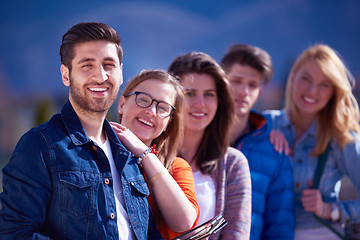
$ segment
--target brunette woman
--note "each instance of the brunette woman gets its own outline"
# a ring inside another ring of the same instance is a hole
[[[247,160],[240,151],[229,147],[230,141],[230,128],[234,113],[234,105],[230,85],[222,68],[207,54],[199,52],[192,52],[175,58],[167,71],[177,76],[185,89],[187,106],[185,113],[185,125],[184,140],[179,151],[179,155],[189,162],[192,168],[195,182],[196,195],[200,208],[200,215],[199,224],[204,222],[218,214],[222,214],[229,223],[219,232],[209,239],[249,239],[250,232],[251,204],[251,180]]]

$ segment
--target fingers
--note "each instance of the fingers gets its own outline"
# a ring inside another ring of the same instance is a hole
[[[271,142],[273,146],[275,151],[281,154],[283,150],[279,140],[278,135],[276,130],[272,130],[270,133],[269,138],[270,136],[270,142]]]
[[[283,151],[283,145],[280,138],[278,138],[280,137],[276,138],[275,143],[275,150],[279,153],[281,154]]]
[[[291,154],[291,149],[287,141],[286,140],[285,138],[284,143],[285,141],[284,146],[284,154],[288,156]]]
[[[270,141],[273,145],[275,144],[275,140],[276,136],[275,130],[272,130],[269,135]]]
[[[269,135],[270,141],[273,145],[275,151],[281,154],[282,153],[284,152],[284,154],[289,155],[291,152],[291,150],[287,141],[284,135],[284,134],[277,130],[272,130]]]
[[[111,127],[115,130],[114,131],[120,132],[125,131],[128,129],[124,126],[118,123],[114,122],[110,122]]]
[[[322,199],[320,191],[317,189],[305,189],[303,192],[301,200],[303,206],[306,211],[315,213],[316,214],[319,216],[321,216],[323,212],[324,207],[324,203]]]

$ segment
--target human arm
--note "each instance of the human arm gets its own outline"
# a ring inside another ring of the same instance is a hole
[[[228,221],[228,225],[219,233],[219,239],[229,239],[227,240],[237,239],[242,240],[249,239],[250,235],[251,215],[251,183],[249,167],[247,160],[241,152],[232,148],[228,148],[226,160],[219,163],[218,170],[216,171],[218,184],[216,183],[220,188],[223,183],[225,188],[223,193],[218,193],[216,206],[217,210],[216,214],[219,214],[218,209],[224,204],[223,210],[224,208],[223,216]],[[221,200],[222,196],[226,199]],[[217,190],[217,191],[221,191],[221,189]],[[224,196],[220,195],[224,194]]]
[[[354,141],[347,144],[344,148],[341,156],[337,157],[337,164],[339,167],[342,174],[347,176],[355,187],[358,193],[360,193],[360,177],[359,173],[360,165],[360,137],[358,133],[351,132],[355,139]],[[351,223],[360,222],[360,199],[357,198],[356,200],[342,200],[336,202],[339,208],[340,212],[340,223]]]
[[[322,189],[320,193],[318,189],[311,189],[313,185],[311,181],[307,182],[310,189],[303,190],[303,199],[308,201],[306,210],[309,210],[321,218],[330,220],[333,207],[337,207],[339,210],[339,217],[338,222],[343,223],[360,222],[360,199],[352,200],[341,200],[337,199],[334,203],[334,198],[330,198],[329,195],[334,192],[335,183],[345,174],[355,186],[358,193],[360,192],[360,177],[357,170],[360,168],[360,143],[358,135],[352,132],[355,140],[346,144],[343,150],[334,142],[331,143],[331,150],[325,168],[322,179],[327,179],[327,181],[322,183]],[[323,188],[332,190],[328,193],[324,192]],[[330,182],[330,184],[325,184]]]
[[[45,160],[49,157],[46,144],[38,132],[32,131],[24,135],[19,141],[9,162],[3,169],[3,187],[4,191],[0,194],[0,233],[1,239],[49,239],[49,237],[39,233],[39,229],[44,225],[47,213],[47,206],[51,196],[52,189],[50,173]]]
[[[164,219],[170,229],[175,232],[183,232],[191,228],[194,224],[198,216],[197,212],[193,205],[186,196],[178,184],[159,160],[155,154],[150,153],[144,156],[142,162],[143,167],[157,204]],[[112,127],[122,143],[138,158],[148,147],[134,134],[128,129],[117,123],[111,123]]]
[[[319,189],[312,189],[313,185],[313,181],[308,181],[308,183],[309,189],[305,189],[303,190],[301,199],[303,207],[304,207],[305,211],[311,212],[315,214],[319,217],[323,219],[330,220],[330,216],[331,210],[332,208],[330,203],[323,202],[323,198],[321,193]]]

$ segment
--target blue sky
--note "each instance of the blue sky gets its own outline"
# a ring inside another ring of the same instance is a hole
[[[274,79],[263,91],[256,107],[260,110],[281,107],[283,88],[289,69],[298,55],[307,47],[316,43],[326,43],[338,51],[359,83],[360,75],[360,0],[354,0],[192,0],[150,0],[144,1],[130,0],[126,1],[116,0],[93,1],[89,0],[0,0],[0,165],[0,169],[7,162],[20,136],[36,124],[38,107],[52,99],[61,107],[67,98],[68,90],[62,83],[60,75],[60,62],[59,51],[62,35],[76,23],[89,21],[104,22],[116,29],[121,36],[124,50],[124,81],[128,80],[143,69],[152,68],[166,69],[170,63],[177,55],[193,51],[204,51],[212,56],[219,62],[229,45],[237,43],[253,44],[268,51],[273,58],[274,68]],[[49,117],[60,109],[49,107]],[[110,111],[116,120],[116,102]]]
[[[326,43],[338,50],[354,75],[359,79],[360,73],[360,1],[355,0],[335,1],[288,0],[218,1],[192,1],[188,0],[170,1],[161,0],[153,1],[74,1],[70,0],[54,1],[1,1],[0,6],[0,82],[3,87],[1,91],[13,97],[20,98],[29,96],[62,95],[67,94],[67,88],[62,85],[59,71],[60,61],[58,53],[62,35],[73,25],[79,22],[90,21],[104,22],[115,28],[122,38],[124,50],[124,80],[127,80],[145,68],[159,68],[166,69],[171,61],[178,55],[190,51],[205,51],[219,61],[229,45],[240,42],[254,44],[267,50],[273,57],[275,70],[273,84],[285,82],[289,68],[296,57],[304,49],[313,43]]]

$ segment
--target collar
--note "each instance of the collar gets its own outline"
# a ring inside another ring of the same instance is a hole
[[[280,114],[279,123],[280,128],[284,129],[289,128],[290,128],[293,133],[295,133],[296,128],[294,124],[291,122],[289,117],[285,109],[282,109]],[[309,129],[306,131],[305,135],[310,135],[308,136],[316,137],[317,121],[316,119],[311,125]]]
[[[82,145],[88,143],[92,141],[87,135],[78,117],[69,100],[68,100],[63,107],[61,111],[61,116],[66,129],[67,129],[68,134],[75,145]],[[107,119],[106,118],[103,124],[103,127],[108,138],[110,142],[112,142],[122,146],[124,148],[122,144],[120,142]]]
[[[248,122],[251,126],[253,131],[259,129],[264,126],[267,122],[266,118],[261,114],[256,111],[252,110],[250,113],[249,117]]]
[[[61,111],[61,116],[64,124],[72,141],[75,145],[82,145],[87,143],[91,141],[91,139],[87,136],[83,127],[78,117],[69,100],[68,100],[63,107]]]
[[[260,113],[254,110],[251,110],[246,126],[243,133],[237,138],[232,146],[235,147],[240,143],[241,143],[244,138],[250,135],[253,137],[257,137],[263,133],[264,132],[269,132],[270,130],[268,123],[267,125],[268,120]]]

